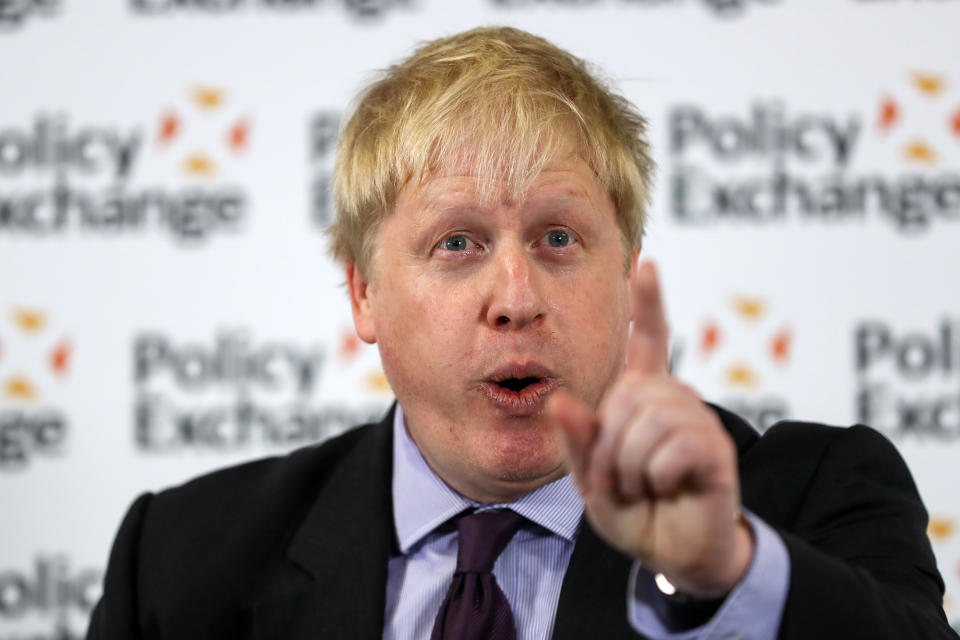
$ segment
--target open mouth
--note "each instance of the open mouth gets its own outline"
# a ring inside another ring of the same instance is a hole
[[[521,378],[508,378],[495,383],[499,386],[510,391],[518,392],[530,386],[539,382],[543,378],[535,377],[525,377]]]
[[[512,416],[524,416],[537,413],[543,409],[547,398],[557,382],[547,369],[535,364],[527,365],[508,365],[499,369],[485,382],[480,385],[483,393],[494,406]]]

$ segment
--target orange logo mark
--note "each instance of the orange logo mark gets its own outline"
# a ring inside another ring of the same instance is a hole
[[[715,363],[709,367],[716,377],[716,382],[726,387],[755,391],[763,389],[769,365],[785,367],[792,357],[795,341],[794,328],[784,319],[772,324],[772,306],[769,299],[761,295],[736,293],[729,295],[721,313],[724,320],[718,321],[714,313],[705,315],[695,336],[695,349],[705,364],[710,359]],[[750,354],[743,353],[738,346],[742,342],[749,345]],[[732,357],[729,353],[731,347],[737,350]]]
[[[792,331],[787,328],[777,333],[773,338],[770,345],[771,355],[774,361],[782,364],[788,360],[790,355],[790,350],[792,342]]]
[[[189,174],[204,177],[213,177],[216,173],[216,169],[214,163],[208,156],[201,152],[197,152],[188,156],[184,162],[184,170]]]
[[[369,374],[367,378],[367,387],[373,391],[384,392],[389,392],[391,388],[385,374],[381,371],[377,371]]]
[[[956,522],[954,519],[942,517],[931,517],[928,524],[927,532],[932,541],[937,542],[941,542],[953,536],[956,531]]]
[[[22,330],[28,333],[34,333],[43,329],[46,325],[46,315],[42,312],[33,310],[21,309],[15,309],[13,313],[14,324]]]
[[[747,387],[753,387],[757,385],[758,381],[758,377],[749,366],[742,364],[735,364],[728,369],[726,373],[726,383],[732,386]]]
[[[899,118],[900,111],[895,101],[889,98],[885,98],[881,103],[880,112],[878,120],[878,127],[882,133],[889,131]]]
[[[922,140],[915,140],[907,144],[904,149],[904,154],[909,161],[927,164],[936,164],[937,160],[937,156],[932,147]]]
[[[218,107],[223,103],[225,92],[221,89],[210,87],[195,87],[192,93],[192,98],[196,105],[202,109],[213,109]]]
[[[700,350],[703,356],[708,356],[718,347],[720,340],[720,331],[715,322],[711,321],[702,330],[700,345]]]
[[[18,400],[31,401],[35,399],[37,395],[34,385],[24,376],[14,376],[7,380],[4,387],[4,391],[7,398]]]
[[[938,74],[919,72],[912,73],[912,79],[915,86],[920,92],[932,96],[936,96],[944,90],[946,84],[942,75]]]
[[[938,149],[930,140],[917,137],[908,140],[906,144],[898,149],[903,160],[909,163],[933,167],[943,162],[942,149]],[[947,77],[943,74],[927,72],[913,72],[908,76],[912,91],[920,94],[939,108],[943,97],[948,88]],[[901,124],[904,119],[903,104],[886,95],[880,98],[877,126],[878,131],[882,134],[886,134]],[[960,107],[953,111],[943,111],[941,116],[935,116],[941,125],[946,124],[948,131],[960,138]],[[933,135],[942,137],[942,132]]]
[[[195,150],[182,161],[181,168],[184,173],[197,178],[208,179],[216,177],[220,170],[219,163],[213,159],[217,155],[206,150]],[[226,130],[224,140],[226,148],[236,154],[245,152],[249,146],[251,137],[251,124],[247,118],[238,118]],[[185,119],[171,109],[161,115],[157,135],[157,145],[168,146],[183,133]],[[210,87],[196,87],[190,93],[190,100],[203,111],[213,111],[223,106],[226,100],[226,92],[222,89]]]
[[[734,308],[738,315],[747,320],[758,320],[766,313],[766,305],[762,299],[743,296],[736,296],[733,301]]]
[[[158,132],[157,139],[158,143],[165,144],[169,143],[179,132],[180,124],[179,119],[176,114],[172,112],[168,112],[161,117],[160,126]]]
[[[70,343],[66,340],[64,340],[54,348],[50,355],[50,365],[52,370],[58,375],[65,375],[69,366],[70,358],[72,349]]]

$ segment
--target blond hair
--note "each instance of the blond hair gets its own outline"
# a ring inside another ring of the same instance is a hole
[[[505,186],[511,197],[519,198],[548,163],[573,154],[586,162],[613,200],[627,258],[640,246],[654,168],[646,136],[646,121],[627,100],[610,90],[588,70],[586,63],[540,37],[509,27],[475,29],[421,45],[409,59],[386,70],[382,77],[359,95],[353,113],[341,134],[334,175],[336,218],[329,230],[331,255],[341,263],[354,263],[365,273],[373,255],[379,224],[390,211],[402,186],[454,167],[470,167],[476,174],[480,199],[490,198]]]

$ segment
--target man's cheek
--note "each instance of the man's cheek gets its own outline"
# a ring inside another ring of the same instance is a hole
[[[584,290],[584,295],[580,304],[580,311],[584,320],[584,325],[602,342],[624,333],[629,323],[629,310],[626,300],[626,291],[619,289],[612,291],[602,283],[597,283],[592,286],[588,285]],[[606,309],[607,313],[596,313],[595,309]]]

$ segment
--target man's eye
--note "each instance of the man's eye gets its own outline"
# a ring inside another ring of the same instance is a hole
[[[442,248],[445,250],[456,252],[464,251],[470,247],[471,242],[465,235],[453,235],[444,239],[441,243]]]
[[[555,230],[548,232],[546,236],[547,244],[552,247],[566,247],[573,241],[568,232],[561,230]]]

